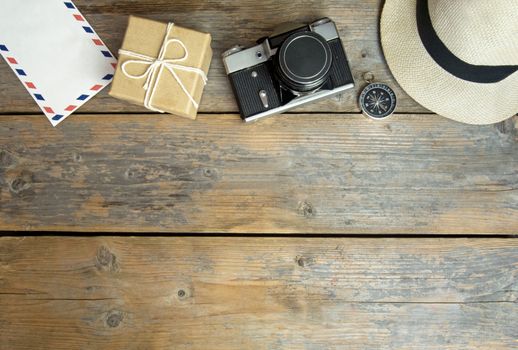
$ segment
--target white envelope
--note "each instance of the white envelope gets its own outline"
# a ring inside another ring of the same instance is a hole
[[[46,0],[0,0],[0,52],[4,58],[50,121],[55,126],[76,110],[111,82],[116,65],[116,59],[75,6],[72,1]]]

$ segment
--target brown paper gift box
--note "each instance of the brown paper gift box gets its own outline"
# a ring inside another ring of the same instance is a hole
[[[134,16],[130,16],[124,40],[122,46],[123,50],[152,57],[157,59],[167,31],[167,24]],[[155,91],[151,103],[152,107],[169,113],[192,119],[196,118],[197,110],[176,79],[167,69],[163,69],[161,76],[156,79]],[[187,48],[188,56],[186,60],[177,63],[184,66],[200,68],[207,75],[212,57],[211,38],[210,34],[184,28],[175,24],[172,28],[168,37],[170,39],[176,38],[181,40]],[[127,61],[137,59],[125,54],[120,54],[117,68],[110,92],[111,96],[144,106],[146,91],[144,87],[146,76],[136,80],[128,77],[122,72],[121,65]],[[203,78],[198,74],[177,69],[175,73],[193,98],[199,104],[204,88]],[[169,44],[165,53],[164,59],[174,59],[184,55],[184,49],[179,44]],[[142,75],[150,65],[130,63],[126,65],[126,71],[132,75]]]

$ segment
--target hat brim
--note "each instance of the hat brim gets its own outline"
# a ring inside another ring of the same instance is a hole
[[[413,99],[426,108],[442,116],[461,122],[471,124],[490,124],[502,121],[518,113],[518,72],[511,75],[500,82],[487,84],[472,82],[460,79],[440,67],[428,53],[422,43],[418,32],[416,20],[416,0],[386,0],[382,13],[380,25],[381,43],[385,58],[394,77],[399,84]]]

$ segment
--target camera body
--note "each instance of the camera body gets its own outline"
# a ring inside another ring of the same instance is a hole
[[[334,22],[326,17],[308,25],[296,25],[265,38],[259,40],[257,45],[246,49],[236,46],[227,51],[223,55],[223,62],[239,107],[242,119],[247,122],[271,115],[281,113],[304,104],[335,95],[354,87],[354,82],[343,46]]]

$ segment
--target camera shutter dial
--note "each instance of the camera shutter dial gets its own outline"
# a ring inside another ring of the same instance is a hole
[[[299,32],[288,37],[283,43],[278,51],[277,60],[277,71],[280,79],[287,87],[295,91],[306,92],[317,88],[324,83],[329,73],[332,63],[332,56],[330,47],[326,40],[318,34],[311,32]]]

